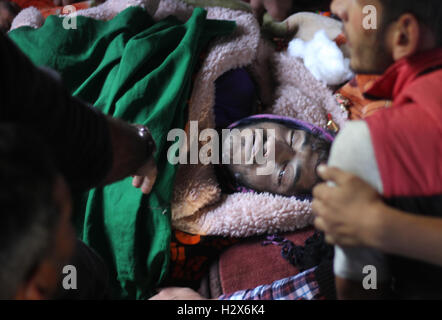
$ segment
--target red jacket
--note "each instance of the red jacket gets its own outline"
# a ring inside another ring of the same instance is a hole
[[[383,185],[384,197],[403,196],[429,196],[442,194],[442,47],[403,59],[391,66],[379,80],[367,91],[366,95],[383,99],[393,100],[393,106],[388,109],[382,110],[365,119],[368,124]]]

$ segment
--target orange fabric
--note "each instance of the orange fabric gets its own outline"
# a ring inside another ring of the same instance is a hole
[[[226,248],[239,240],[219,237],[209,237],[189,234],[178,230],[174,230],[172,236],[170,249],[171,251],[171,260],[169,280],[171,285],[193,286],[197,284],[203,275],[207,272],[211,262]]]
[[[178,241],[183,244],[188,245],[194,245],[200,242],[201,238],[201,236],[199,235],[194,235],[182,232],[178,230],[175,231],[175,236]]]
[[[381,76],[373,75],[365,75],[359,74],[344,86],[336,92],[344,97],[342,102],[338,97],[338,101],[346,107],[349,112],[349,120],[359,120],[367,117],[377,111],[382,109],[387,108],[391,105],[391,101],[387,100],[374,100],[368,99],[362,94]]]
[[[38,9],[53,7],[54,7],[53,0],[11,0],[11,2],[13,2],[20,6],[20,7],[24,9],[25,8],[30,7],[32,6],[37,8]]]

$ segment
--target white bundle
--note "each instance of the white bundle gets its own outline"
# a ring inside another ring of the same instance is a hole
[[[342,84],[352,78],[353,74],[350,68],[350,60],[344,57],[342,52],[334,41],[330,40],[323,29],[317,32],[312,40],[306,42],[300,39],[294,39],[289,43],[288,52],[291,56],[295,57],[302,58],[306,67],[313,75],[316,79],[325,83],[328,85],[337,85]]]

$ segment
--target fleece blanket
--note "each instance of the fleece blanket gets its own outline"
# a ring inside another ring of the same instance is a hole
[[[141,191],[132,187],[130,177],[112,185],[92,190],[76,203],[75,218],[80,237],[103,257],[111,269],[111,278],[115,298],[148,298],[166,275],[170,256],[171,216],[170,205],[176,168],[167,161],[166,156],[169,144],[166,140],[167,132],[172,128],[183,128],[185,124],[186,106],[191,87],[191,78],[201,50],[212,37],[231,33],[236,25],[232,22],[207,20],[204,9],[196,9],[185,24],[170,16],[156,23],[146,11],[140,8],[132,7],[119,14],[113,19],[105,22],[83,17],[78,17],[76,30],[65,30],[62,26],[62,17],[50,16],[39,30],[25,27],[10,32],[9,36],[31,59],[35,64],[47,66],[59,71],[72,94],[95,105],[101,111],[129,122],[143,124],[149,127],[157,145],[156,159],[159,171],[156,183],[150,196],[143,196]]]
[[[300,59],[291,57],[287,52],[278,52],[262,37],[259,24],[252,14],[249,6],[235,0],[109,0],[97,7],[79,11],[78,14],[105,20],[110,19],[129,5],[143,6],[151,10],[158,8],[153,19],[160,20],[172,14],[182,21],[188,21],[196,5],[203,5],[211,19],[234,20],[237,25],[235,32],[229,36],[219,38],[208,46],[206,57],[195,79],[189,103],[188,121],[198,121],[199,130],[215,127],[214,115],[215,87],[215,80],[225,72],[240,67],[248,67],[259,87],[260,97],[265,113],[270,113],[297,118],[325,129],[329,115],[341,129],[347,118],[347,112],[340,107],[330,89],[325,85],[314,78]],[[216,179],[213,165],[196,164],[198,165],[181,165],[178,170],[172,200],[172,224],[175,228],[189,233],[203,235],[218,235],[234,237],[245,237],[257,234],[296,230],[312,223],[311,203],[307,200],[300,200],[295,197],[284,197],[266,193],[256,194],[241,194],[223,195]],[[290,26],[297,30],[296,36],[304,37],[325,28],[331,38],[341,33],[341,23],[332,19],[309,13],[299,13],[289,18]],[[22,11],[13,22],[12,29],[22,25],[38,28],[42,24],[38,11],[29,8]]]

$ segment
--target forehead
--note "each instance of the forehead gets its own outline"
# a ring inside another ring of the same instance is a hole
[[[263,121],[261,122],[255,123],[246,125],[240,128],[239,129],[239,130],[250,129],[266,129],[285,130],[289,130],[293,128],[287,125],[280,123],[268,121]]]

